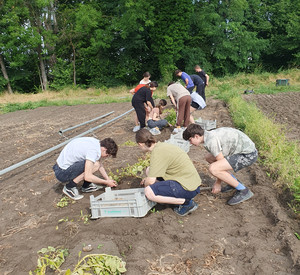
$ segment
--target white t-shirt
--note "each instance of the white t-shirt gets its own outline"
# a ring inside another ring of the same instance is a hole
[[[57,162],[58,166],[62,169],[66,169],[76,162],[85,160],[89,160],[93,162],[95,162],[100,159],[101,155],[100,141],[98,139],[91,137],[79,137],[81,138],[76,138],[70,141],[64,148],[61,152],[57,160]]]
[[[193,92],[192,94],[191,92],[191,97],[193,102],[197,103],[202,109],[206,107],[206,104],[204,100],[197,92]]]
[[[150,79],[146,81],[143,79],[138,83],[141,84],[147,84],[151,82],[151,80]]]

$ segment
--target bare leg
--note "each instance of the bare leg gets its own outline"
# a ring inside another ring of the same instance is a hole
[[[192,114],[196,109],[191,106],[190,107],[190,123],[193,123],[191,124],[195,123],[194,119],[192,115]]]

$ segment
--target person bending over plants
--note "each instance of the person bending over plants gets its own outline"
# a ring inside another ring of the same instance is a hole
[[[251,190],[238,181],[231,173],[232,170],[236,172],[253,164],[257,159],[258,154],[255,145],[247,135],[236,129],[227,127],[223,127],[209,131],[203,130],[199,124],[190,124],[183,133],[183,138],[190,141],[190,143],[196,146],[203,144],[204,148],[210,153],[206,157],[206,161],[210,163],[209,168],[210,173],[217,178],[216,179],[211,193],[228,192],[232,190],[236,190],[232,198],[228,202],[229,205],[235,205],[251,198],[253,194]],[[221,181],[225,182],[228,186],[221,188]]]
[[[201,179],[189,156],[183,150],[177,146],[172,144],[159,142],[157,143],[154,136],[146,129],[140,129],[136,134],[136,141],[141,149],[145,152],[151,152],[150,161],[150,165],[146,172],[146,177],[141,181],[141,185],[145,186],[145,194],[148,199],[155,202],[165,204],[170,204],[174,205],[174,212],[180,216],[184,216],[197,209],[198,205],[193,199],[200,191]]]
[[[67,182],[63,189],[63,193],[75,201],[83,198],[83,195],[80,195],[78,191],[77,186],[80,181],[84,181],[81,190],[83,193],[92,192],[98,190],[103,187],[96,184],[103,184],[112,187],[116,187],[116,181],[109,178],[104,168],[100,159],[110,156],[116,157],[118,147],[114,140],[110,138],[106,138],[101,141],[92,137],[80,137],[72,140],[64,147],[56,161],[56,163],[53,167],[54,172],[57,179],[62,182]],[[104,179],[102,179],[94,175],[96,171],[100,172]]]

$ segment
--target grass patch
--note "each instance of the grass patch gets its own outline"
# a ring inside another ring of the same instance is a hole
[[[236,128],[240,129],[248,135],[255,143],[258,150],[259,150],[260,162],[265,166],[276,185],[282,188],[288,188],[292,191],[298,212],[300,211],[300,151],[299,144],[296,142],[288,141],[285,136],[283,126],[274,123],[265,116],[254,103],[250,103],[243,100],[236,88],[232,90],[230,86],[225,83],[220,85],[220,89],[216,94],[229,105],[229,109]]]

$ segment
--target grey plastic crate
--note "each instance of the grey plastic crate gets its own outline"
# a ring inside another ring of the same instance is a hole
[[[191,145],[189,141],[187,141],[182,138],[182,133],[184,132],[179,132],[179,133],[172,135],[171,133],[170,139],[164,141],[167,143],[173,144],[179,147],[185,151],[187,153],[189,152],[190,148]]]
[[[215,129],[216,127],[216,120],[208,120],[202,119],[201,117],[196,120],[195,119],[195,123],[199,124],[202,128],[202,129],[207,130]]]
[[[90,199],[91,219],[95,219],[103,217],[144,217],[152,207],[156,205],[156,203],[148,200],[145,196],[144,192],[144,188],[140,188],[120,190],[114,190],[112,191],[110,187],[106,187],[104,193],[96,197],[91,194]]]

